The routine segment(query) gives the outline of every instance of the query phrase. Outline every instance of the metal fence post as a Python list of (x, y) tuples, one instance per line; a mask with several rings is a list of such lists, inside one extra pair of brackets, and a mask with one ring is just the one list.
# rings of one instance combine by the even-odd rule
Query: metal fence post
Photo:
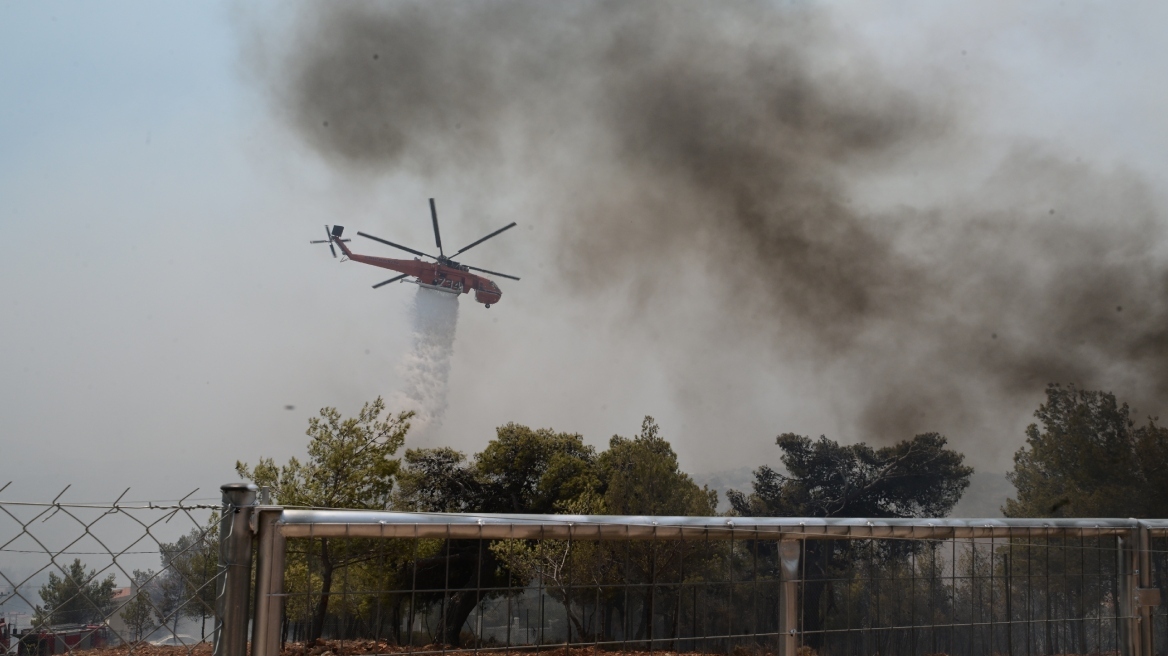
[(277, 506), (258, 507), (255, 512), (258, 542), (256, 572), (256, 586), (254, 604), (254, 618), (252, 628), (252, 656), (278, 656), (280, 648), (286, 544), (286, 540), (279, 529), (278, 523), (283, 509)]
[(252, 552), (251, 508), (255, 505), (257, 486), (247, 483), (235, 483), (221, 486), (223, 507), (219, 530), (220, 539), (219, 574), (217, 585), (217, 615), (214, 636), (214, 656), (247, 656), (247, 632), (249, 620), (248, 608), (250, 587)]
[[(1139, 586), (1134, 601), (1138, 610), (1140, 653), (1146, 656), (1154, 655), (1153, 607), (1159, 605), (1159, 589), (1152, 589), (1151, 538), (1151, 533), (1147, 526), (1139, 522), (1137, 547), (1138, 551), (1138, 572), (1137, 581)], [(1149, 599), (1149, 593), (1154, 593), (1155, 600)]]
[(800, 540), (784, 539), (779, 542), (779, 554), (781, 562), (781, 590), (779, 628), (780, 636), (779, 656), (795, 656), (798, 646), (797, 642), (798, 626), (798, 594), (800, 559), (802, 545)]
[(1148, 656), (1142, 649), (1136, 602), (1139, 574), (1138, 529), (1134, 529), (1118, 536), (1116, 540), (1117, 548), (1117, 614), (1118, 618), (1117, 635), (1120, 656)]

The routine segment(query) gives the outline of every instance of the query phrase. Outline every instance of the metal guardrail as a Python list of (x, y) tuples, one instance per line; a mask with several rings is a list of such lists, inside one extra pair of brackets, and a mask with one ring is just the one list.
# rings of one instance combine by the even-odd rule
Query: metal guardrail
[(591, 540), (703, 538), (716, 539), (788, 539), (883, 538), (929, 539), (1032, 537), (1061, 536), (1070, 531), (1083, 531), (1090, 535), (1125, 535), (1142, 527), (1168, 536), (1168, 521), (1152, 522), (1130, 519), (918, 519), (699, 517), (684, 516), (668, 517), (585, 515), (438, 514), (373, 511), (285, 509), (279, 508), (279, 532), (287, 538), (330, 537), (488, 539), (528, 539)]
[[(988, 578), (990, 605), (1004, 597), (1005, 617), (991, 607), (988, 618), (961, 618), (948, 624), (919, 625), (920, 609), (910, 612), (908, 625), (847, 628), (850, 632), (899, 631), (915, 651), (924, 631), (932, 631), (934, 645), (940, 630), (949, 630), (949, 643), (964, 641), (956, 627), (973, 637), (988, 626), (988, 651), (1003, 641), (1012, 654), (1016, 640), (1024, 640), (1029, 654), (1032, 633), (1048, 632), (1042, 648), (1051, 651), (1050, 625), (1057, 631), (1093, 631), (1096, 651), (1116, 651), (1125, 656), (1153, 655), (1153, 608), (1159, 604), (1159, 588), (1152, 588), (1152, 540), (1168, 536), (1167, 520), (1113, 519), (863, 519), (546, 515), (442, 514), (287, 508), (254, 504), (254, 488), (225, 485), (224, 534), (232, 538), (221, 540), (225, 589), (220, 610), (223, 624), (215, 656), (247, 656), (246, 629), (250, 617), (253, 656), (277, 656), (284, 637), (285, 574), (289, 540), (362, 539), (423, 541), (527, 541), (535, 543), (592, 543), (608, 541), (702, 544), (772, 545), (777, 573), (773, 579), (741, 583), (769, 595), (777, 588), (777, 620), (771, 630), (755, 629), (748, 637), (773, 639), (779, 655), (795, 656), (806, 631), (799, 615), (809, 587), (843, 585), (842, 581), (816, 581), (806, 572), (808, 554), (823, 551), (814, 545), (847, 541), (869, 544), (951, 544), (953, 556), (934, 556), (956, 582), (959, 559), (988, 554), (990, 572), (967, 579), (976, 588), (978, 576)], [(1064, 560), (1093, 558), (1100, 573), (1089, 579), (1084, 565), (1078, 586), (1095, 585), (1108, 610), (1087, 609), (1081, 617), (1051, 617), (1051, 590), (1046, 590), (1046, 616), (1016, 619), (1043, 602), (1041, 594), (1026, 591), (1024, 610), (1010, 609), (1010, 600), (1020, 594), (995, 578), (995, 549), (1016, 589), (1040, 579), (1049, 587), (1053, 578), (1028, 571), (1039, 563), (1038, 552), (1044, 552), (1048, 571), (1053, 553)], [(244, 575), (250, 565), (251, 533), (258, 538), (252, 613), (247, 613)], [(742, 637), (726, 627), (723, 635), (676, 637), (668, 644), (698, 645), (700, 640)], [(1063, 613), (1073, 611), (1073, 585), (1063, 581)], [(483, 589), (475, 594), (520, 595), (521, 589)], [(1009, 573), (1014, 551), (1028, 573)], [(538, 646), (513, 644), (497, 647), (476, 643), (476, 651)], [(566, 645), (605, 646), (600, 640), (572, 642), (570, 626)], [(692, 589), (696, 601), (698, 585), (677, 583), (670, 594)], [(649, 629), (648, 650), (665, 639), (653, 637)], [(821, 627), (815, 631), (832, 638), (830, 629)], [(624, 634), (619, 644), (639, 641)], [(876, 574), (871, 582), (891, 581)], [(913, 594), (924, 584), (913, 580)], [(594, 584), (599, 599), (602, 584)], [(1079, 595), (1079, 610), (1087, 605)]]

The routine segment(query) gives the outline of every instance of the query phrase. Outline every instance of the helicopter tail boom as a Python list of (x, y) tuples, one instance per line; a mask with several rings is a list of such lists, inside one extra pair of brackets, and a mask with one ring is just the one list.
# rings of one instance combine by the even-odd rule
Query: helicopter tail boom
[(333, 225), (330, 235), (333, 242), (339, 247), (346, 257), (353, 258), (353, 254), (347, 246), (342, 238), (344, 227), (339, 225)]

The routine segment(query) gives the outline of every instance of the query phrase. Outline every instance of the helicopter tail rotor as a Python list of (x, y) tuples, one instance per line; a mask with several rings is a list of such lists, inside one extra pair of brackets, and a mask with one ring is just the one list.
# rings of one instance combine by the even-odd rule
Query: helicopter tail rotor
[(333, 241), (342, 242), (349, 242), (349, 239), (340, 239), (344, 229), (343, 226), (335, 225), (330, 229), (328, 225), (325, 225), (326, 235), (326, 240), (315, 240), (308, 242), (311, 244), (319, 244), (324, 243), (328, 244), (333, 257), (337, 257), (336, 251), (333, 245)]

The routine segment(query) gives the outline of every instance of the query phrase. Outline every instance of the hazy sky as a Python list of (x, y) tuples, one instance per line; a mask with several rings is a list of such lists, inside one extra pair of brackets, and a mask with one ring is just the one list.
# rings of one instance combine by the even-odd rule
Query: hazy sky
[[(298, 52), (305, 19), (285, 4), (12, 2), (0, 4), (0, 249), (0, 479), (15, 481), (4, 496), (44, 499), (71, 482), (71, 499), (110, 500), (130, 485), (132, 498), (175, 499), (198, 487), (206, 498), (234, 479), (234, 462), (302, 454), (307, 417), (326, 404), (352, 414), (362, 402), (397, 390), (402, 352), (409, 347), (410, 286), (368, 287), (388, 275), (356, 263), (339, 264), (319, 245), (323, 224), (339, 223), (424, 249), (431, 245), (426, 198), (437, 197), (446, 242), (462, 244), (514, 219), (521, 227), (476, 249), (470, 264), (520, 275), (522, 282), (500, 280), (504, 300), (488, 310), (463, 296), (450, 380), (448, 416), (438, 442), (477, 452), (505, 421), (579, 432), (594, 445), (637, 431), (642, 415), (653, 414), (691, 472), (707, 472), (779, 461), (774, 435), (790, 431), (849, 440), (863, 438), (853, 400), (858, 350), (840, 362), (795, 356), (779, 339), (745, 339), (732, 329), (739, 316), (702, 294), (719, 295), (717, 260), (655, 262), (674, 282), (675, 307), (654, 296), (651, 318), (636, 310), (637, 282), (599, 264), (593, 270), (559, 267), (566, 229), (545, 188), (535, 195), (520, 166), (507, 175), (478, 175), (456, 161), (427, 170), (358, 171), (332, 165), (294, 129), (271, 86), (272, 58)], [(1163, 84), (1168, 9), (1161, 3), (853, 2), (818, 13), (843, 47), (895, 85), (942, 106), (964, 126), (939, 149), (908, 155), (886, 176), (857, 182), (855, 192), (874, 211), (945, 207), (978, 195), (1002, 154), (1033, 145), (1089, 169), (1104, 191), (1117, 179), (1137, 180), (1158, 230), (1164, 226), (1162, 185), (1168, 180), (1168, 87)], [(937, 403), (927, 418), (983, 471), (1005, 471), (1043, 389), (1039, 384), (1017, 391), (1005, 410), (946, 420), (946, 404)], [(547, 151), (569, 162), (576, 151), (549, 136)], [(387, 247), (354, 242), (365, 253), (395, 256)], [(894, 333), (873, 352), (897, 348)]]

